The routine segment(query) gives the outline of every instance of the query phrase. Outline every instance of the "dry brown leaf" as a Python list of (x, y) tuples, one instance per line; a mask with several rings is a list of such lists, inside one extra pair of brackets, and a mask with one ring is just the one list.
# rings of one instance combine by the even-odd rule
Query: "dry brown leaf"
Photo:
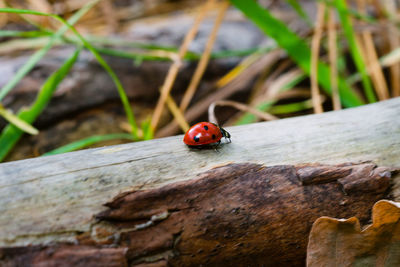
[(373, 223), (362, 230), (358, 219), (354, 217), (347, 219), (338, 219), (327, 217), (322, 217), (316, 220), (313, 225), (309, 237), (309, 242), (307, 250), (307, 267), (322, 266), (400, 266), (400, 203), (386, 200), (381, 200), (374, 205), (372, 213), (372, 219)]

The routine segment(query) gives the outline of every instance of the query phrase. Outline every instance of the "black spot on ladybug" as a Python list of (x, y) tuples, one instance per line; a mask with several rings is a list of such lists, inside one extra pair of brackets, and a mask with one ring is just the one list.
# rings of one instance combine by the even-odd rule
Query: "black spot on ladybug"
[(199, 142), (200, 138), (197, 136), (195, 136), (194, 139), (195, 142)]
[(208, 130), (208, 126), (204, 125), (204, 129), (207, 131)]
[(212, 136), (212, 139), (215, 139), (216, 137), (214, 133)]

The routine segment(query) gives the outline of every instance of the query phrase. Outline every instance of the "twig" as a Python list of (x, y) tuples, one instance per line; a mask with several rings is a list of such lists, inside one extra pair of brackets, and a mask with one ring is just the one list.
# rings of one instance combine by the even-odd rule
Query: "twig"
[[(400, 64), (397, 63), (390, 66), (390, 78), (392, 90), (392, 96), (395, 97), (400, 96), (400, 83), (399, 79), (400, 75)], [(390, 23), (387, 28), (389, 41), (390, 49), (393, 50), (400, 47), (400, 41), (397, 27), (394, 24)], [(395, 21), (399, 18), (396, 12), (397, 8), (396, 7), (396, 1), (392, 0), (387, 0), (382, 3), (385, 7), (385, 9), (389, 17)]]
[(178, 57), (171, 66), (168, 72), (167, 76), (161, 89), (161, 94), (159, 98), (151, 122), (151, 126), (154, 133), (161, 117), (162, 112), (164, 108), (164, 105), (171, 90), (174, 82), (178, 73), (179, 69), (182, 64), (181, 61), (188, 49), (189, 45), (194, 38), (199, 28), (200, 24), (204, 18), (206, 13), (215, 0), (208, 0), (206, 4), (202, 8), (198, 14), (195, 20), (193, 25), (186, 35), (178, 53)]
[(262, 55), (258, 53), (254, 53), (246, 57), (237, 65), (231, 70), (216, 82), (216, 88), (220, 88), (226, 85), (233, 80), (239, 75), (247, 68), (259, 59)]
[[(27, 1), (29, 4), (29, 8), (46, 13), (52, 13), (52, 7), (49, 2), (50, 1), (42, 0), (29, 0)], [(27, 15), (25, 16), (29, 18), (28, 19), (33, 21), (37, 23), (42, 27), (47, 27), (54, 22), (47, 17), (42, 17)]]
[(175, 119), (181, 128), (183, 132), (185, 132), (189, 129), (189, 125), (185, 119), (182, 112), (180, 112), (179, 107), (178, 107), (173, 99), (169, 94), (166, 101), (169, 108), (169, 109), (175, 118)]
[(328, 29), (328, 36), (329, 56), (330, 70), (331, 86), (332, 94), (333, 110), (341, 110), (340, 94), (339, 96), (338, 84), (337, 57), (338, 56), (337, 49), (337, 42), (336, 44), (337, 36), (335, 24), (335, 12), (333, 8), (329, 8)]
[[(288, 91), (281, 92), (276, 95), (274, 99), (268, 100), (269, 101), (276, 101), (294, 98), (310, 98), (311, 96), (310, 88), (308, 87), (306, 88), (302, 88), (292, 89)], [(236, 123), (240, 118), (243, 115), (238, 113), (226, 120), (223, 125), (232, 125)]]
[(309, 88), (302, 88), (298, 87), (300, 88), (296, 88), (289, 91), (282, 92), (277, 95), (276, 94), (275, 100), (281, 100), (293, 98), (308, 98), (311, 96)]
[(271, 81), (269, 77), (265, 83), (267, 88), (264, 95), (259, 96), (252, 101), (251, 106), (253, 107), (261, 104), (267, 102), (274, 101), (278, 101), (280, 98), (282, 93), (282, 89), (283, 89), (290, 83), (304, 75), (304, 73), (301, 69), (297, 68), (275, 77), (274, 75), (275, 79)]
[[(261, 71), (271, 62), (275, 62), (275, 58), (280, 58), (283, 53), (281, 50), (274, 50), (261, 58), (256, 62), (248, 68), (239, 76), (226, 86), (218, 90), (214, 93), (207, 96), (189, 108), (185, 114), (185, 119), (190, 122), (191, 121), (198, 117), (206, 111), (211, 103), (215, 102), (215, 101), (224, 99), (237, 92), (241, 90)], [(179, 127), (175, 121), (173, 121), (156, 133), (156, 137), (160, 137), (169, 136), (176, 133), (179, 129)]]
[[(388, 90), (384, 76), (379, 64), (378, 59), (373, 40), (371, 33), (367, 30), (364, 30), (361, 35), (363, 42), (360, 42), (360, 47), (364, 48), (362, 50), (368, 64), (368, 67), (371, 71), (371, 76), (377, 95), (380, 100), (384, 100), (389, 98)], [(358, 9), (361, 14), (365, 14), (366, 12), (365, 0), (357, 0)]]
[[(255, 102), (259, 96), (263, 95), (268, 87), (266, 87), (266, 83), (267, 84), (269, 79), (273, 76), (275, 72), (288, 62), (290, 61), (288, 60), (284, 60), (283, 62), (279, 64), (276, 68), (275, 67), (273, 73), (272, 70), (272, 65), (271, 65), (263, 70), (257, 78), (249, 96), (249, 102), (251, 106), (255, 106), (252, 104), (255, 103)], [(292, 64), (292, 62), (289, 63)]]
[(322, 30), (324, 21), (325, 7), (325, 3), (319, 1), (317, 4), (318, 7), (316, 24), (315, 25), (315, 32), (313, 36), (311, 46), (312, 46), (311, 65), (310, 78), (311, 76), (311, 86), (312, 98), (314, 113), (322, 113), (323, 111), (320, 96), (318, 84), (318, 64), (319, 52), (320, 42), (322, 34)]
[[(8, 20), (8, 15), (9, 14), (5, 13), (1, 15), (0, 18), (0, 28), (4, 28), (2, 27), (5, 26), (7, 24)], [(5, 2), (4, 0), (0, 0), (0, 8), (2, 8), (6, 7)]]
[(268, 76), (264, 81), (260, 89), (256, 88), (258, 91), (253, 94), (250, 99), (251, 106), (255, 106), (255, 103), (259, 103), (260, 98), (265, 98), (265, 96), (271, 94), (271, 85), (275, 83), (276, 81), (281, 79), (282, 76), (286, 76), (286, 72), (284, 75), (283, 73), (285, 69), (286, 69), (293, 64), (293, 62), (289, 60), (285, 60), (281, 62), (280, 62)]
[(194, 94), (203, 75), (207, 65), (209, 61), (213, 46), (215, 42), (217, 34), (225, 14), (227, 9), (229, 6), (229, 1), (224, 1), (221, 5), (211, 33), (205, 47), (205, 49), (198, 64), (194, 74), (180, 104), (180, 109), (183, 113), (186, 110)]
[(113, 33), (115, 32), (118, 27), (118, 18), (116, 14), (115, 10), (113, 6), (112, 1), (108, 0), (103, 0), (105, 1), (100, 2), (100, 8), (101, 8), (105, 18), (106, 22), (110, 32)]
[(227, 100), (220, 100), (215, 102), (214, 102), (209, 106), (208, 111), (209, 121), (214, 123), (219, 124), (217, 119), (215, 115), (215, 107), (218, 106), (230, 106), (242, 111), (251, 113), (262, 119), (266, 121), (279, 119), (279, 118), (273, 115), (266, 112), (261, 111), (239, 102)]
[(269, 84), (268, 89), (265, 94), (265, 95), (262, 99), (262, 101), (274, 99), (285, 85), (294, 80), (297, 79), (303, 75), (304, 75), (304, 73), (301, 69), (297, 68), (287, 72), (284, 74), (282, 74), (272, 81), (268, 82)]

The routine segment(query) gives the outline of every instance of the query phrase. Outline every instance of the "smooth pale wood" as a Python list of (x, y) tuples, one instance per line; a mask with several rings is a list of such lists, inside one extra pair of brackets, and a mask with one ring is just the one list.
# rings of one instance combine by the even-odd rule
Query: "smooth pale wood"
[(119, 193), (129, 190), (155, 188), (173, 182), (194, 178), (199, 173), (214, 167), (230, 163), (250, 162), (271, 165), (310, 163), (315, 162), (333, 164), (348, 162), (371, 161), (383, 166), (396, 167), (400, 166), (400, 98), (346, 110), (281, 120), (227, 128), (232, 136), (232, 143), (224, 145), (218, 150), (191, 150), (182, 143), (183, 136), (178, 136), (148, 141), (81, 151), (43, 158), (39, 158), (0, 164), (0, 246), (17, 246), (31, 244), (42, 244), (53, 241), (74, 241), (77, 233), (90, 230), (95, 221), (93, 216), (106, 209), (103, 205)]

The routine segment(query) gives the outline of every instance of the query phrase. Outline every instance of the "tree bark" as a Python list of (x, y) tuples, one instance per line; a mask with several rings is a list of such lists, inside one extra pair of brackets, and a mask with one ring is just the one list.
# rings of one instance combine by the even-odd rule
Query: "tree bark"
[(223, 145), (217, 150), (193, 150), (184, 145), (180, 136), (123, 145), (87, 150), (55, 156), (0, 164), (0, 264), (7, 266), (24, 265), (49, 266), (215, 266), (228, 265), (243, 266), (254, 265), (275, 266), (279, 264), (298, 266), (305, 265), (307, 238), (313, 222), (321, 216), (344, 218), (357, 216), (363, 224), (369, 222), (371, 206), (379, 199), (398, 199), (398, 177), (396, 173), (400, 157), (400, 98), (361, 107), (322, 114), (228, 128), (232, 136), (232, 143)]

